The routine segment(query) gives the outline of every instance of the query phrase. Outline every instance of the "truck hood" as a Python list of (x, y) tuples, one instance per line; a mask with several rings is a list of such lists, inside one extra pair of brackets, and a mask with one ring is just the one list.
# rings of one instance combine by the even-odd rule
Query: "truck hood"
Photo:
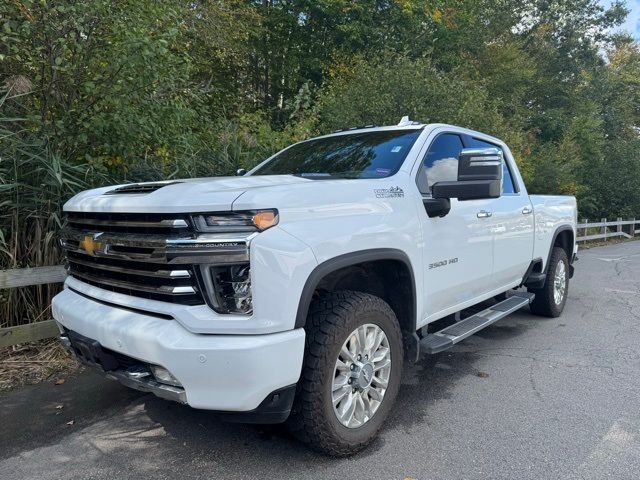
[(314, 182), (313, 180), (287, 175), (268, 176), (217, 177), (131, 184), (103, 187), (82, 192), (71, 198), (64, 206), (64, 210), (81, 212), (166, 213), (200, 212), (211, 211), (230, 211), (235, 200), (246, 191), (286, 185), (291, 185)]

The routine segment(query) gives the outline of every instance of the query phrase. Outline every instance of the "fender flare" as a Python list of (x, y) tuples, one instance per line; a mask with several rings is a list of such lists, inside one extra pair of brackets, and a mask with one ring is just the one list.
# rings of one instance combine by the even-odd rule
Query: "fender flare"
[[(550, 257), (556, 241), (559, 234), (565, 231), (571, 231), (575, 245), (575, 234), (574, 230), (572, 226), (568, 224), (564, 224), (556, 228), (550, 244), (549, 251), (544, 264), (544, 268), (542, 273), (546, 274), (547, 272)], [(573, 255), (569, 254), (568, 256), (569, 264), (572, 265), (573, 261)]]
[(411, 262), (406, 253), (401, 250), (390, 248), (377, 248), (346, 253), (330, 259), (316, 266), (307, 279), (303, 288), (298, 305), (295, 324), (294, 328), (304, 328), (308, 312), (315, 291), (321, 280), (328, 275), (336, 271), (349, 266), (371, 261), (384, 260), (390, 260), (399, 261), (405, 264), (409, 272), (413, 297), (413, 301), (410, 307), (410, 316), (413, 322), (414, 328), (416, 323), (417, 301), (415, 277)]

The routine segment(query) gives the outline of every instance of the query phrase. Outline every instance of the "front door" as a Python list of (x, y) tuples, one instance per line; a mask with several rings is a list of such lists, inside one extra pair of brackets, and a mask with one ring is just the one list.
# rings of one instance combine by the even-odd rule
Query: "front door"
[[(443, 218), (429, 218), (423, 209), (424, 215), (420, 215), (424, 241), (423, 250), (423, 258), (425, 273), (425, 310), (428, 322), (459, 310), (459, 306), (484, 296), (495, 288), (492, 280), (493, 260), (493, 236), (490, 222), (491, 218), (485, 212), (492, 212), (495, 199), (489, 199), (462, 201), (451, 199), (451, 211)], [(439, 181), (457, 181), (458, 156), (463, 148), (462, 137), (454, 133), (440, 133), (432, 140), (422, 161), (422, 171), (418, 175), (426, 175), (426, 182), (417, 182), (423, 196), (430, 196), (430, 186)]]

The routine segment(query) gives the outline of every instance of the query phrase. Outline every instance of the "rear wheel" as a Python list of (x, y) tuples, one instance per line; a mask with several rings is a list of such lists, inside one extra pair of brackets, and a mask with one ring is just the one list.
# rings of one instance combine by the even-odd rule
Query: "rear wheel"
[(529, 289), (530, 292), (535, 293), (535, 297), (530, 306), (531, 311), (535, 314), (550, 317), (557, 317), (562, 313), (567, 299), (569, 279), (569, 264), (567, 255), (564, 249), (559, 247), (554, 247), (549, 260), (545, 282), (542, 288), (536, 289)]
[(314, 448), (330, 455), (343, 456), (352, 454), (366, 447), (375, 437), (394, 401), (399, 388), (403, 359), (403, 351), (401, 331), (394, 313), (386, 302), (372, 295), (350, 291), (328, 293), (313, 303), (307, 322), (307, 345), (303, 369), (293, 410), (288, 422), (291, 431), (299, 438)]

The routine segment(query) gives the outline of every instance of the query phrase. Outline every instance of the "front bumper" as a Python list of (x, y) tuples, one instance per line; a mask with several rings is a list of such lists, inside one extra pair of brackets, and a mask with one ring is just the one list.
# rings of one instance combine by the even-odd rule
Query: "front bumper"
[[(116, 381), (130, 388), (145, 392), (152, 393), (158, 397), (184, 404), (187, 404), (185, 391), (182, 386), (164, 384), (155, 380), (147, 364), (140, 362), (128, 357), (114, 356), (116, 352), (110, 352), (106, 350), (96, 341), (83, 336), (64, 327), (59, 339), (63, 346), (82, 363), (94, 369), (108, 378)], [(121, 363), (117, 357), (127, 359), (126, 363)]]
[(303, 328), (279, 333), (259, 335), (208, 335), (191, 333), (174, 320), (159, 317), (93, 300), (66, 288), (52, 300), (52, 312), (64, 335), (69, 330), (96, 342), (105, 349), (141, 362), (164, 367), (179, 381), (183, 389), (150, 383), (146, 380), (133, 378), (118, 370), (105, 371), (105, 374), (133, 388), (151, 392), (159, 396), (183, 402), (195, 408), (231, 412), (253, 412), (277, 392), (296, 383), (301, 372), (305, 337)]

